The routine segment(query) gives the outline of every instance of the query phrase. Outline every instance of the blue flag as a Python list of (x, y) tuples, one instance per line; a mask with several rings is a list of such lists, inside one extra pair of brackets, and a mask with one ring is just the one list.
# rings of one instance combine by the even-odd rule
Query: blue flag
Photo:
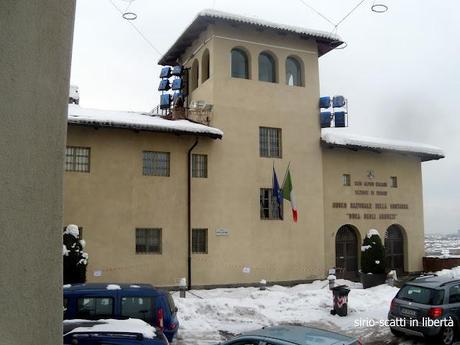
[(280, 189), (276, 173), (274, 167), (273, 168), (273, 184), (272, 189), (273, 195), (275, 198), (279, 206), (281, 205), (283, 201), (283, 197)]

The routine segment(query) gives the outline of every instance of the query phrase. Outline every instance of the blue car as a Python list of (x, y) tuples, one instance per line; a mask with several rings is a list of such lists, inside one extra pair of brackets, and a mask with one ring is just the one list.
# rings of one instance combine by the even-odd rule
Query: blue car
[(170, 345), (164, 334), (159, 329), (155, 329), (150, 325), (140, 320), (131, 319), (129, 320), (115, 320), (100, 320), (96, 321), (86, 320), (64, 321), (63, 327), (64, 333), (63, 344), (66, 345), (131, 345)]
[(275, 326), (271, 327), (266, 327), (259, 330), (244, 333), (228, 341), (220, 344), (223, 345), (361, 345), (360, 340), (332, 332), (310, 327), (298, 326)]
[(171, 296), (167, 291), (157, 289), (149, 284), (117, 284), (89, 283), (87, 284), (79, 284), (64, 286), (64, 320), (80, 319), (89, 320), (112, 319), (127, 319), (129, 318), (140, 319), (153, 326), (160, 328), (171, 343), (179, 328), (179, 323), (177, 317), (177, 309)]

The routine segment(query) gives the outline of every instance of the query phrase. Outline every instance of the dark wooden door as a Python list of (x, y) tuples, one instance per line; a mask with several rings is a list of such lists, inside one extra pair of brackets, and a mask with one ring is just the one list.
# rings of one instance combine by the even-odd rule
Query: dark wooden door
[(386, 268), (388, 270), (395, 270), (399, 273), (404, 272), (404, 242), (403, 235), (401, 229), (397, 226), (390, 226), (387, 230), (385, 234), (385, 246)]
[(355, 279), (358, 275), (358, 241), (356, 233), (354, 229), (349, 226), (344, 226), (339, 229), (336, 238), (336, 267), (338, 271), (338, 276), (347, 279)]

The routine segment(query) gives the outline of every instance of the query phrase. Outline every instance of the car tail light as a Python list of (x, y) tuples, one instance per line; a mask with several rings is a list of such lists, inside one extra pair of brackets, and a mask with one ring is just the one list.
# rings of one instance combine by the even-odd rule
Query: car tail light
[(162, 331), (164, 327), (164, 312), (162, 308), (159, 308), (157, 312), (157, 320), (158, 326)]
[(171, 330), (174, 330), (177, 326), (177, 324), (173, 322), (170, 323), (168, 328)]
[(433, 319), (440, 317), (443, 313), (443, 309), (440, 307), (431, 307), (428, 312), (428, 316)]
[(395, 313), (397, 310), (397, 305), (394, 299), (391, 302), (390, 308), (390, 312)]

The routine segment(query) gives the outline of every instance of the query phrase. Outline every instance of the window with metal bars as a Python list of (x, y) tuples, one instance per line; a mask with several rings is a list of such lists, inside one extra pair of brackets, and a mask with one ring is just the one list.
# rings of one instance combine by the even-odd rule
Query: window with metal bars
[(283, 203), (279, 204), (278, 203), (275, 196), (273, 194), (273, 190), (270, 188), (260, 188), (260, 218), (270, 220), (283, 220)]
[(398, 186), (398, 181), (396, 176), (391, 176), (390, 179), (390, 186), (393, 188), (397, 188)]
[(162, 228), (136, 228), (136, 254), (162, 254)]
[(279, 128), (259, 127), (259, 137), (260, 157), (266, 157), (281, 158), (281, 129)]
[(65, 171), (82, 172), (90, 172), (90, 148), (86, 147), (68, 146), (66, 147), (65, 164)]
[(201, 178), (207, 178), (207, 155), (201, 154), (192, 154), (192, 177)]
[(143, 175), (150, 176), (170, 176), (170, 153), (166, 152), (144, 151), (143, 154)]
[(192, 253), (195, 254), (207, 254), (208, 252), (208, 229), (192, 229)]
[(350, 174), (343, 174), (342, 177), (342, 182), (343, 186), (350, 186), (351, 184), (351, 178)]

